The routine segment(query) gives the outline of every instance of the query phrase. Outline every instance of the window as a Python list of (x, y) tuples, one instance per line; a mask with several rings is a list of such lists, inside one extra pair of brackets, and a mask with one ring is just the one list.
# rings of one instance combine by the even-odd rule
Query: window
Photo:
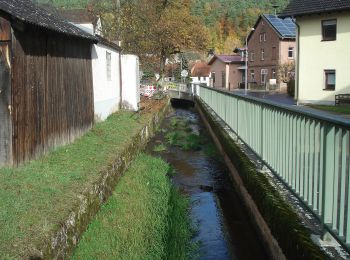
[(222, 87), (225, 88), (226, 88), (226, 75), (225, 71), (222, 71), (221, 73)]
[(293, 59), (294, 57), (294, 48), (293, 47), (289, 47), (288, 50), (288, 57), (289, 59)]
[(272, 79), (276, 79), (276, 69), (272, 69)]
[(325, 41), (332, 41), (336, 40), (337, 28), (337, 20), (324, 20), (326, 21), (322, 21), (322, 40)]
[(266, 39), (266, 33), (263, 33), (263, 39), (265, 43), (266, 41), (267, 37)]
[(265, 58), (265, 53), (264, 49), (261, 49), (261, 60), (264, 60)]
[(277, 53), (276, 49), (278, 49), (276, 47), (272, 47), (272, 60), (276, 60), (277, 58)]
[(336, 80), (336, 71), (334, 70), (325, 70), (325, 89), (323, 90), (331, 90), (331, 91), (335, 90)]
[(260, 37), (260, 42), (264, 41), (263, 40), (263, 34), (261, 32)]
[(107, 51), (106, 54), (106, 66), (107, 80), (110, 81), (111, 81), (111, 53)]
[(212, 79), (214, 85), (215, 83), (215, 72), (210, 73), (212, 74)]
[(251, 82), (255, 82), (255, 74), (254, 70), (251, 70), (250, 72)]
[(198, 81), (200, 81), (200, 76), (198, 76)]
[(250, 55), (251, 56), (250, 59), (252, 61), (254, 61), (254, 52), (251, 52)]
[(206, 81), (206, 77), (202, 77), (202, 80), (205, 81)]
[(262, 85), (266, 84), (267, 77), (268, 71), (267, 69), (261, 69), (261, 83)]

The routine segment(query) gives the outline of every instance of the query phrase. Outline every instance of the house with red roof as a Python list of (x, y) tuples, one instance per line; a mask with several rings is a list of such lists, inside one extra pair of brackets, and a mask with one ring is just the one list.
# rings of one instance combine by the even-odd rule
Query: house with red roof
[(191, 75), (192, 83), (197, 84), (204, 84), (207, 86), (211, 85), (210, 84), (210, 80), (211, 68), (206, 62), (196, 62), (192, 68), (191, 71)]
[(245, 62), (243, 57), (239, 55), (214, 55), (212, 59), (208, 63), (211, 67), (211, 71), (210, 86), (216, 88), (222, 88), (228, 90), (232, 90), (237, 89), (244, 85), (245, 79), (245, 65), (244, 67)]

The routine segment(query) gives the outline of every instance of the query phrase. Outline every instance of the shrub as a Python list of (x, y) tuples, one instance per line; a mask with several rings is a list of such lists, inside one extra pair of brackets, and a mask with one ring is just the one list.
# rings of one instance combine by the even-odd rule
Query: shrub
[(295, 97), (295, 80), (293, 79), (291, 80), (287, 83), (287, 92), (289, 96), (294, 97)]

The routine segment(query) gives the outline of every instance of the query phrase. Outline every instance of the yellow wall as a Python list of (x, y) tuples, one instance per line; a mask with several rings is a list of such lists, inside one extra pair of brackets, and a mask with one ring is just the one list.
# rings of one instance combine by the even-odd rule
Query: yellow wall
[[(298, 103), (315, 103), (334, 104), (335, 95), (339, 93), (350, 93), (350, 12), (322, 15), (317, 15), (297, 18), (297, 23), (300, 27), (300, 33), (299, 66), (298, 70), (299, 74), (299, 86)], [(322, 41), (322, 33), (321, 20), (337, 19), (337, 37), (336, 41)], [(336, 70), (336, 87), (335, 91), (324, 91), (325, 85), (325, 81), (324, 70), (331, 69)]]

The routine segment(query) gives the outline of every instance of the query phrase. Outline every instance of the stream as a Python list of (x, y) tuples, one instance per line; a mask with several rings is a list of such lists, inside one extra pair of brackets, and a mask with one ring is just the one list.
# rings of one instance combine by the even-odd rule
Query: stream
[(180, 190), (190, 198), (190, 218), (196, 231), (193, 240), (198, 246), (198, 259), (269, 259), (249, 219), (247, 212), (235, 191), (231, 182), (228, 171), (199, 115), (194, 107), (173, 107), (172, 111), (164, 120), (158, 132), (148, 145), (147, 152), (161, 157), (169, 163), (174, 170), (172, 181)]

